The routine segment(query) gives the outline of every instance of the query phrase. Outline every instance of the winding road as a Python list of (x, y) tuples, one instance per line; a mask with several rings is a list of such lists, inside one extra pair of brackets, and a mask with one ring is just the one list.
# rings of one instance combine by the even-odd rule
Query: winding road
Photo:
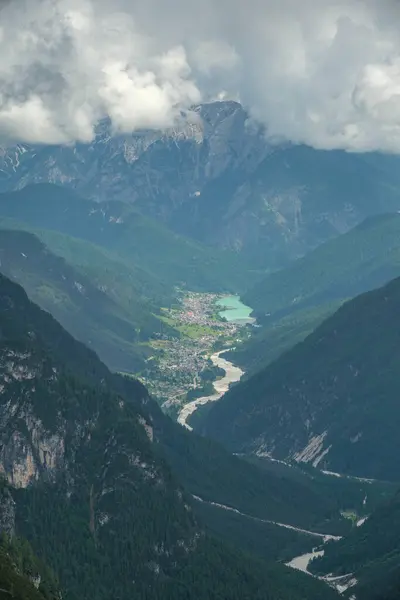
[[(303, 572), (322, 581), (337, 590), (341, 594), (358, 583), (352, 573), (338, 576), (327, 575), (323, 576), (314, 575), (308, 569), (310, 563), (314, 558), (324, 556), (323, 544), (340, 540), (342, 536), (337, 536), (315, 532), (287, 524), (252, 516), (242, 512), (235, 508), (222, 504), (205, 500), (198, 496), (192, 495), (197, 502), (206, 503), (221, 509), (235, 513), (243, 517), (263, 523), (285, 528), (313, 537), (321, 543), (310, 552), (303, 554), (292, 559), (286, 566)], [(354, 599), (353, 595), (350, 600)]]
[(191, 431), (193, 429), (187, 422), (188, 418), (196, 411), (199, 406), (204, 405), (210, 402), (217, 402), (229, 389), (230, 384), (238, 382), (244, 373), (240, 368), (234, 365), (229, 361), (221, 357), (221, 355), (230, 349), (225, 349), (213, 354), (210, 358), (214, 365), (225, 370), (225, 376), (219, 380), (218, 380), (213, 383), (216, 393), (210, 396), (201, 397), (190, 402), (184, 405), (180, 411), (176, 421)]

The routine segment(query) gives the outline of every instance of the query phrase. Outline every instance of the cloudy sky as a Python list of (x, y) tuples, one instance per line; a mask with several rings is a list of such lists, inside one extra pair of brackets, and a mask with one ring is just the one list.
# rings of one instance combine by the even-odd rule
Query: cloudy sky
[(377, 150), (400, 152), (400, 0), (129, 0), (0, 0), (0, 142), (66, 143), (91, 140), (97, 121), (108, 114), (116, 131), (126, 132), (141, 128), (165, 128), (176, 122), (182, 110), (196, 103), (220, 97), (239, 99), (254, 117), (267, 126), (269, 134), (320, 148), (341, 148), (358, 151)]

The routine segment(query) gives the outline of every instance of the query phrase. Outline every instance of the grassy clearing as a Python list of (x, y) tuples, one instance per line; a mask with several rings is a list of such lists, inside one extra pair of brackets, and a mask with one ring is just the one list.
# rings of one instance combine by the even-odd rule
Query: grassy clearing
[(220, 332), (208, 326), (205, 326), (193, 324), (185, 324), (175, 328), (183, 335), (192, 339), (198, 339), (202, 337), (207, 336), (218, 337), (220, 334)]
[(346, 511), (341, 511), (341, 514), (344, 518), (349, 520), (350, 522), (351, 520), (352, 525), (356, 525), (357, 521), (358, 521), (359, 517), (356, 512), (355, 512), (351, 510), (344, 510)]
[(175, 328), (178, 322), (178, 320), (173, 318), (169, 316), (165, 316), (164, 314), (157, 316), (159, 320), (168, 325)]

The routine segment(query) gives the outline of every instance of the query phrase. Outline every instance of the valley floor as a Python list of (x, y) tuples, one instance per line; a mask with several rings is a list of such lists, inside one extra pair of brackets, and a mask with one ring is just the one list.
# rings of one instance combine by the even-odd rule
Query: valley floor
[[(242, 370), (220, 356), (225, 351), (240, 342), (247, 333), (246, 325), (250, 322), (248, 318), (231, 322), (221, 318), (219, 314), (222, 310), (220, 294), (187, 292), (181, 296), (177, 307), (163, 310), (162, 320), (176, 331), (180, 337), (161, 334), (149, 343), (155, 353), (147, 362), (147, 369), (138, 376), (162, 406), (164, 410), (188, 428), (187, 419), (200, 405), (217, 400), (228, 390), (231, 383), (238, 381), (243, 374)], [(214, 368), (220, 371), (216, 378), (204, 378), (205, 371)]]

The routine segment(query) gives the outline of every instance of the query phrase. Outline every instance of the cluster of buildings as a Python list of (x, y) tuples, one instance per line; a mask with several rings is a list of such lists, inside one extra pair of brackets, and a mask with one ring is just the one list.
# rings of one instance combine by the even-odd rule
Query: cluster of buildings
[[(151, 361), (151, 371), (145, 381), (152, 393), (162, 402), (164, 407), (179, 403), (186, 395), (188, 391), (200, 385), (200, 379), (199, 375), (206, 366), (215, 341), (223, 336), (231, 336), (236, 332), (238, 325), (218, 320), (218, 308), (215, 303), (219, 296), (211, 293), (204, 293), (188, 292), (181, 298), (181, 308), (168, 310), (164, 312), (174, 323), (176, 328), (183, 328), (184, 332), (180, 339), (172, 338), (163, 340), (162, 348), (156, 360)], [(187, 334), (192, 325), (192, 336)], [(185, 336), (185, 327), (189, 328)]]

